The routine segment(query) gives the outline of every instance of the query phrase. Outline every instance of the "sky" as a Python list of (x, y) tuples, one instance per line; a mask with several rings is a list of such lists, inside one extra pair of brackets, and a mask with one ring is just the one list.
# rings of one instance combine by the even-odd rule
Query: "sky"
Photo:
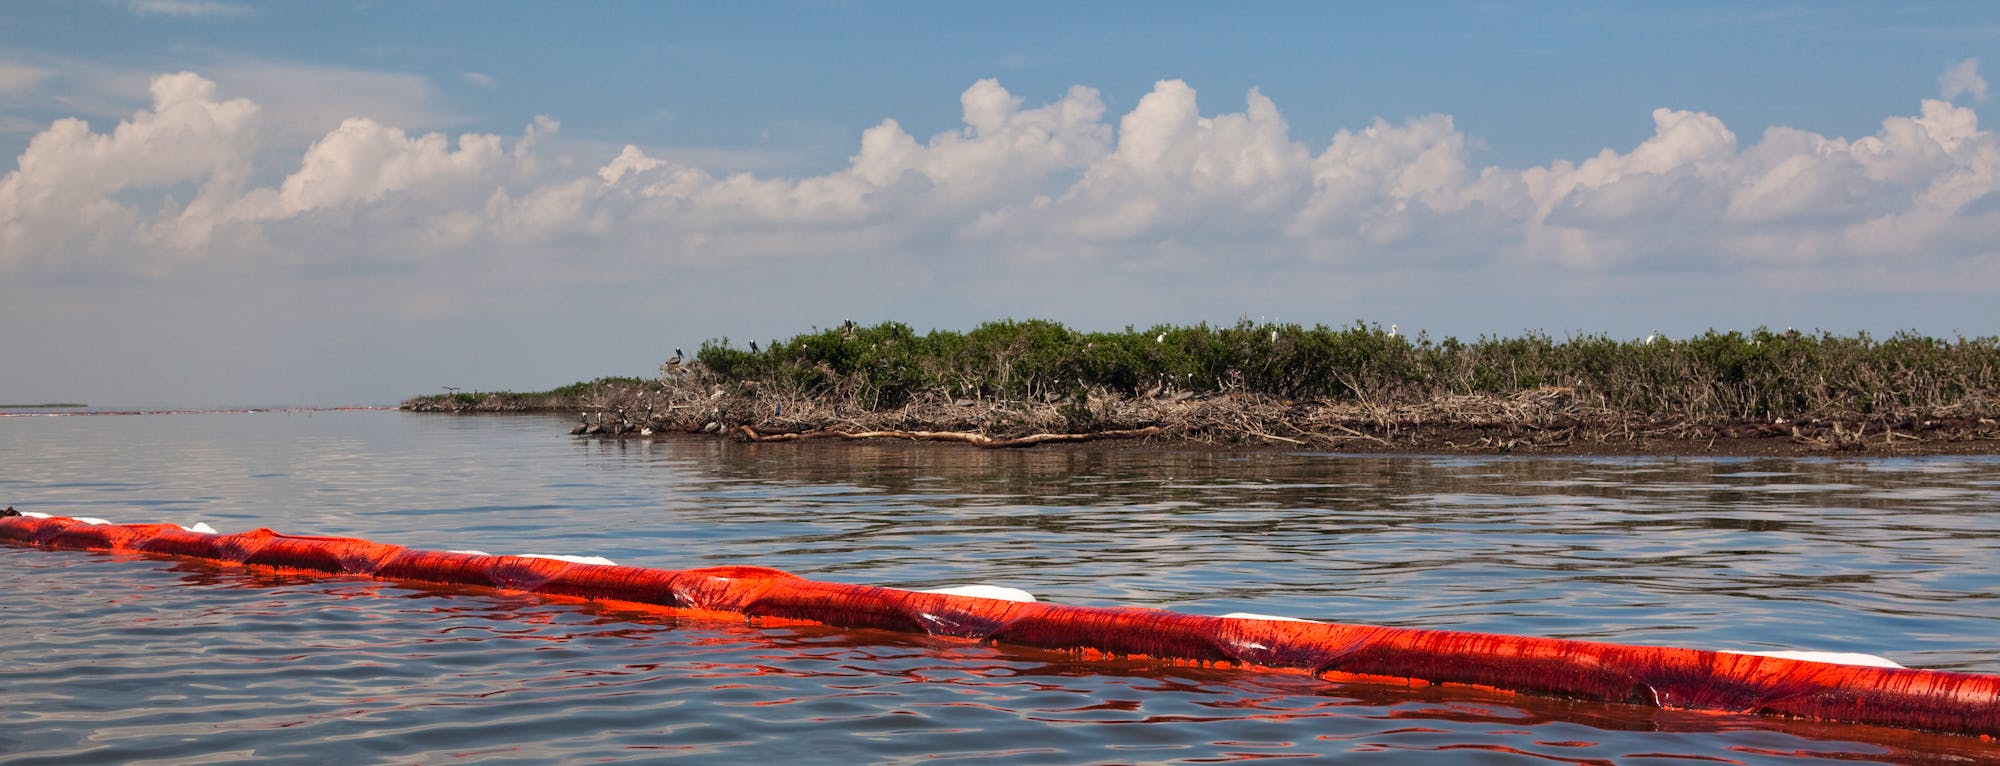
[(368, 405), (451, 388), (535, 390), (605, 375), (651, 375), (672, 351), (726, 338), (737, 346), (852, 321), (963, 330), (994, 319), (1047, 318), (1089, 331), (1192, 322), (1378, 323), (1437, 337), (1523, 334), (1683, 337), (1716, 328), (2000, 336), (2000, 145), (1986, 73), (2000, 66), (2000, 4), (1973, 2), (884, 3), (239, 2), (235, 0), (10, 0), (0, 13), (0, 207), (0, 403), (75, 401), (111, 406)]

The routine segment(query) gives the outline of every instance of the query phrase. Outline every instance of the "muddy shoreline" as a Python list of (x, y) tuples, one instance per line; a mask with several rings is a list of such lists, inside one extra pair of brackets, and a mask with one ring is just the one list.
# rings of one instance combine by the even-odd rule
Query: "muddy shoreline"
[[(1784, 436), (1734, 435), (1726, 429), (1688, 436), (1632, 434), (1622, 427), (1505, 430), (1447, 426), (1394, 434), (1378, 441), (1359, 439), (1321, 441), (1257, 439), (1219, 441), (1186, 439), (1168, 433), (1131, 438), (1065, 440), (1007, 448), (1036, 449), (1088, 448), (1185, 450), (1196, 449), (1261, 450), (1367, 455), (1513, 455), (1599, 457), (1635, 456), (1746, 457), (1908, 457), (1938, 455), (2000, 455), (2000, 433), (1963, 431), (1906, 439), (1900, 432), (1890, 441), (1874, 441), (1836, 446)], [(953, 441), (885, 436), (867, 438), (867, 442), (898, 441), (938, 448), (981, 449), (981, 445)], [(657, 432), (647, 435), (631, 432), (623, 434), (596, 434), (579, 438), (611, 439), (690, 438), (687, 432)], [(721, 435), (696, 433), (692, 435), (768, 444), (800, 440), (747, 439), (739, 432)], [(829, 435), (823, 441), (859, 442)]]
[(693, 434), (758, 443), (903, 441), (965, 449), (1016, 448), (1048, 449), (1077, 444), (1133, 449), (1266, 449), (1361, 454), (1466, 454), (1796, 457), (1962, 455), (2000, 454), (2000, 423), (1993, 418), (1934, 413), (1798, 422), (1716, 422), (1629, 416), (1590, 406), (1562, 387), (1546, 387), (1508, 397), (1461, 396), (1412, 405), (1374, 406), (1358, 403), (1298, 402), (1236, 391), (1198, 396), (1133, 397), (1104, 391), (1060, 401), (974, 401), (919, 398), (893, 410), (868, 410), (815, 399), (768, 394), (753, 387), (694, 387), (635, 383), (599, 387), (580, 396), (530, 402), (514, 395), (481, 400), (412, 400), (403, 410), (460, 413), (576, 413), (572, 434), (591, 439), (641, 439)]

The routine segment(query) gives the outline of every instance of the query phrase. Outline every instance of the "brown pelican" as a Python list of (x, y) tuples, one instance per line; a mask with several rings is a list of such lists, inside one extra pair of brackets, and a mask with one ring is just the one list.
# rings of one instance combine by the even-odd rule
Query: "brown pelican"
[(676, 346), (674, 355), (663, 362), (660, 367), (661, 377), (679, 377), (684, 371), (683, 365), (685, 357), (684, 351)]

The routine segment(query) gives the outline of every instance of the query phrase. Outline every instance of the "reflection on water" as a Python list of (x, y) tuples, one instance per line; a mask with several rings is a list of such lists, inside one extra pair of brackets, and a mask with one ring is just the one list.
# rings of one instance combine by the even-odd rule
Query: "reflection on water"
[[(1108, 448), (1005, 451), (897, 444), (742, 445), (700, 438), (626, 443), (569, 440), (554, 419), (316, 413), (153, 417), (11, 418), (0, 422), (0, 503), (54, 513), (364, 536), (413, 546), (606, 555), (623, 563), (668, 567), (756, 562), (823, 579), (913, 587), (992, 581), (1062, 602), (1141, 604), (1201, 613), (1249, 611), (1324, 619), (1733, 649), (1802, 648), (1882, 654), (1912, 666), (2000, 673), (2000, 463), (1990, 458), (1771, 460), (1393, 458)], [(1479, 694), (1468, 690), (1332, 684), (1303, 675), (1081, 661), (1068, 655), (877, 632), (690, 622), (482, 591), (276, 575), (126, 557), (0, 548), (11, 587), (1, 603), (0, 762), (411, 761), (543, 762), (676, 757), (702, 763), (795, 755), (823, 761), (1159, 762), (1377, 753), (1384, 763), (1958, 761), (2000, 758), (1995, 746), (1967, 738)]]

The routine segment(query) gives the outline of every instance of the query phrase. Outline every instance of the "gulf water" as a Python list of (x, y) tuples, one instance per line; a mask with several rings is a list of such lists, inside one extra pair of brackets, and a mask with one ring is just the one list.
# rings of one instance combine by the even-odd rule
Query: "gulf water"
[[(915, 588), (982, 583), (1022, 588), (1049, 602), (1143, 606), (1206, 614), (1244, 611), (1342, 622), (1459, 629), (1713, 649), (1850, 651), (1882, 655), (1908, 666), (2000, 674), (2000, 458), (1802, 459), (1396, 457), (1111, 447), (986, 451), (953, 444), (737, 444), (703, 437), (623, 442), (572, 439), (560, 417), (421, 415), (381, 411), (0, 417), (0, 505), (61, 515), (362, 537), (414, 547), (606, 556), (622, 564), (672, 568), (752, 563), (816, 579)], [(864, 630), (782, 627), (636, 613), (485, 590), (292, 575), (120, 555), (0, 546), (0, 763), (373, 763), (796, 762), (1194, 763), (1287, 757), (1386, 763), (1975, 763), (2000, 761), (2000, 746), (1967, 737), (1536, 698), (1406, 684), (1341, 684), (1294, 673), (1088, 660), (1062, 653)]]

